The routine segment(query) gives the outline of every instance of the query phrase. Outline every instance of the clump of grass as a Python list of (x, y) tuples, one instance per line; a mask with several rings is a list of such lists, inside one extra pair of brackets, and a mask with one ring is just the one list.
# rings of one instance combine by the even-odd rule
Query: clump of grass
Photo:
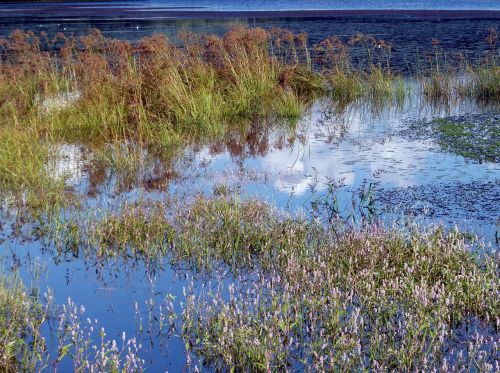
[(472, 83), (472, 95), (480, 100), (490, 101), (494, 101), (500, 99), (500, 66), (494, 66), (488, 68), (484, 67), (480, 67), (471, 69)]
[(3, 188), (11, 187), (18, 190), (29, 188), (37, 189), (47, 182), (47, 176), (45, 170), (49, 157), (49, 149), (43, 144), (32, 139), (34, 134), (31, 130), (25, 132), (21, 129), (8, 128), (0, 130), (0, 182)]
[(303, 105), (298, 96), (294, 93), (290, 91), (285, 91), (281, 93), (279, 101), (274, 102), (273, 105), (274, 109), (273, 110), (276, 115), (281, 118), (292, 119), (298, 119), (303, 112)]
[[(228, 286), (229, 300), (222, 289), (206, 296), (189, 294), (184, 312), (185, 339), (190, 341), (191, 348), (205, 363), (220, 369), (261, 371), (285, 369), (290, 366), (319, 370), (352, 369), (465, 369), (475, 366), (487, 369), (493, 365), (499, 348), (493, 342), (498, 335), (499, 290), (498, 266), (494, 257), (477, 258), (469, 252), (460, 234), (434, 229), (424, 232), (417, 230), (407, 233), (370, 226), (358, 231), (348, 229), (339, 233), (312, 227), (308, 221), (282, 220), (264, 207), (256, 209), (248, 202), (213, 200), (195, 206), (195, 212), (202, 206), (205, 218), (214, 223), (200, 222), (200, 231), (209, 240), (190, 239), (195, 254), (202, 247), (202, 257), (207, 261), (220, 258), (236, 258), (233, 263), (244, 268), (257, 268), (251, 275), (252, 281)], [(463, 324), (485, 337), (476, 339), (472, 332), (464, 336), (458, 332)], [(198, 233), (190, 229), (191, 237), (197, 237)]]
[(57, 210), (71, 201), (71, 194), (66, 190), (64, 174), (57, 178), (51, 173), (50, 160), (57, 163), (59, 156), (51, 144), (35, 139), (33, 131), (29, 129), (17, 128), (10, 128), (4, 129), (0, 128), (0, 197), (9, 209), (9, 214), (16, 215), (15, 219), (24, 222), (36, 220), (39, 215), (49, 213), (51, 209), (54, 214)]
[(117, 256), (124, 258), (131, 257), (135, 258), (139, 257), (152, 260), (164, 257), (169, 253), (170, 246), (173, 240), (173, 230), (166, 216), (166, 211), (163, 205), (146, 202), (123, 204), (117, 212), (96, 213), (89, 216), (76, 214), (67, 219), (60, 216), (42, 222), (40, 232), (48, 240), (48, 244), (53, 247), (61, 254), (69, 252), (76, 256), (83, 255), (87, 257), (97, 257), (105, 260)]
[[(333, 98), (341, 102), (350, 102), (362, 99), (369, 100), (376, 103), (391, 101), (395, 99), (402, 102), (402, 96), (406, 96), (404, 82), (400, 76), (394, 72), (391, 66), (391, 59), (392, 45), (382, 40), (378, 40), (372, 36), (358, 33), (345, 44), (338, 37), (329, 38), (319, 44), (316, 48), (319, 53), (321, 64), (326, 67), (324, 74), (329, 83)], [(364, 54), (365, 58), (361, 64), (354, 65), (351, 58), (349, 48), (362, 50), (358, 53)]]
[[(29, 187), (36, 179), (40, 179), (49, 155), (47, 149), (50, 142), (82, 143), (97, 149), (106, 145), (134, 142), (161, 155), (174, 154), (179, 144), (209, 136), (220, 136), (231, 128), (259, 117), (276, 116), (288, 119), (298, 117), (309, 100), (322, 89), (318, 76), (297, 62), (288, 63), (269, 55), (270, 34), (264, 30), (234, 27), (221, 38), (210, 35), (186, 35), (184, 48), (177, 47), (161, 36), (151, 36), (133, 45), (127, 42), (105, 38), (99, 31), (93, 30), (81, 38), (67, 37), (59, 33), (52, 41), (44, 34), (38, 35), (17, 31), (1, 43), (3, 61), (0, 70), (0, 110), (5, 119), (0, 128), (2, 151), (0, 162), (0, 181), (7, 187)], [(19, 155), (24, 150), (22, 160)]]
[(19, 279), (12, 277), (6, 277), (0, 273), (0, 369), (5, 372), (28, 371), (33, 370), (37, 367), (45, 363), (44, 359), (46, 346), (46, 342), (40, 331), (41, 325), (47, 320), (48, 314), (48, 308), (41, 305), (39, 301), (34, 297), (30, 296), (25, 289)]
[(97, 241), (99, 249), (99, 255), (110, 256), (113, 252), (128, 251), (127, 249), (132, 249), (132, 255), (136, 252), (152, 256), (150, 253), (159, 251), (164, 253), (166, 244), (172, 241), (173, 230), (166, 217), (166, 211), (159, 205), (124, 205), (120, 213), (107, 215), (99, 224), (92, 228), (93, 232), (92, 235)]
[[(71, 359), (74, 371), (139, 372), (143, 371), (144, 362), (138, 355), (142, 346), (137, 342), (135, 338), (127, 339), (125, 333), (122, 334), (121, 345), (115, 341), (107, 340), (104, 328), (100, 328), (97, 320), (85, 319), (85, 307), (76, 305), (70, 298), (60, 309), (56, 309), (52, 303), (52, 296), (50, 292), (43, 301), (35, 290), (32, 294), (28, 294), (20, 281), (15, 278), (8, 278), (0, 273), (0, 369), (5, 372), (34, 371), (45, 371), (50, 367), (57, 370), (58, 366), (63, 360)], [(44, 336), (44, 330), (52, 318), (57, 319), (57, 350), (53, 348)]]
[[(193, 203), (187, 214), (178, 216), (176, 222), (177, 240), (175, 256), (179, 259), (193, 263), (197, 269), (212, 270), (214, 263), (221, 262), (232, 267), (234, 271), (265, 266), (275, 261), (282, 261), (280, 247), (298, 244), (308, 236), (309, 232), (306, 226), (287, 219), (281, 222), (274, 218), (273, 211), (268, 205), (254, 200), (243, 203), (237, 203), (233, 200), (222, 198), (211, 200), (200, 198)], [(291, 227), (295, 227), (287, 238), (276, 233)]]

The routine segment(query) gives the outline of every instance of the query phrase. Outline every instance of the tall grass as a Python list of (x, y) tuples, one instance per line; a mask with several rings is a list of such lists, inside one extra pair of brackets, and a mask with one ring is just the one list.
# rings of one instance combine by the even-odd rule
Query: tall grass
[[(409, 92), (401, 75), (394, 70), (391, 61), (392, 44), (358, 33), (348, 40), (331, 37), (315, 45), (310, 45), (304, 33), (294, 34), (288, 30), (233, 27), (222, 37), (184, 33), (182, 46), (171, 44), (164, 36), (156, 35), (145, 38), (135, 44), (105, 37), (96, 29), (79, 38), (58, 34), (52, 39), (45, 34), (16, 31), (8, 38), (0, 41), (0, 113), (3, 119), (0, 125), (0, 181), (4, 187), (23, 187), (46, 182), (43, 165), (50, 154), (50, 144), (61, 142), (83, 143), (95, 149), (112, 144), (134, 143), (158, 154), (173, 155), (184, 143), (210, 137), (221, 137), (230, 130), (262, 118), (295, 120), (315, 97), (329, 95), (334, 100), (344, 104), (355, 100), (402, 101)], [(424, 95), (431, 99), (449, 98), (454, 95), (468, 95), (483, 100), (498, 100), (500, 82), (495, 30), (491, 30), (488, 39), (489, 50), (484, 60), (474, 64), (462, 61), (454, 68), (435, 40), (427, 68), (420, 72)]]

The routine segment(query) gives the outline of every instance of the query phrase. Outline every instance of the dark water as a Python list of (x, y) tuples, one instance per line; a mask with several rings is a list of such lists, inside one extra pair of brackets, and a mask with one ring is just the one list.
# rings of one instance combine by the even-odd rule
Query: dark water
[(125, 6), (150, 8), (153, 7), (160, 7), (174, 9), (213, 10), (233, 11), (266, 10), (339, 10), (376, 9), (402, 9), (411, 10), (415, 9), (442, 10), (500, 10), (500, 6), (497, 0), (439, 0), (435, 1), (425, 0), (407, 1), (409, 0), (365, 0), (361, 1), (349, 0), (312, 0), (308, 1), (298, 0), (276, 0), (272, 1), (258, 0), (235, 1), (233, 0), (219, 0), (215, 1), (205, 0), (139, 0), (137, 1), (122, 1), (111, 3), (102, 2), (87, 4), (84, 2), (75, 2), (71, 3), (80, 6), (95, 7), (104, 4), (108, 6)]
[(457, 9), (500, 10), (500, 4), (494, 0), (439, 0), (435, 1), (425, 0), (407, 1), (409, 0), (365, 0), (361, 1), (351, 0), (312, 0), (308, 1), (298, 0), (277, 0), (272, 1), (258, 0), (237, 1), (231, 0), (220, 0), (214, 1), (204, 0), (200, 1), (192, 0), (183, 1), (175, 0), (152, 0), (143, 2), (145, 6), (199, 7), (212, 9), (235, 10), (284, 10), (295, 9), (299, 10), (308, 9)]

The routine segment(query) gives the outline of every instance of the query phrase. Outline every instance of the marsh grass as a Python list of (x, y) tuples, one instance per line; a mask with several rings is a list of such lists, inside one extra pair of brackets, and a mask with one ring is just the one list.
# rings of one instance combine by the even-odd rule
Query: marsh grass
[[(159, 34), (145, 38), (135, 44), (105, 37), (96, 29), (79, 38), (58, 34), (51, 38), (45, 33), (15, 31), (9, 38), (0, 40), (0, 113), (3, 119), (0, 128), (0, 181), (5, 189), (26, 188), (49, 183), (43, 166), (51, 156), (50, 143), (84, 144), (99, 154), (110, 145), (132, 143), (166, 157), (172, 157), (187, 143), (223, 136), (229, 131), (269, 117), (293, 123), (317, 97), (327, 95), (341, 104), (364, 99), (376, 102), (402, 102), (410, 92), (403, 78), (391, 65), (392, 44), (359, 32), (347, 41), (333, 36), (311, 46), (305, 33), (294, 34), (287, 30), (234, 27), (221, 37), (188, 33), (181, 34), (182, 46), (175, 45)], [(441, 49), (438, 41), (434, 41), (426, 66), (419, 73), (425, 97), (431, 100), (446, 100), (454, 96), (469, 96), (489, 101), (498, 99), (500, 85), (495, 30), (490, 30), (487, 40), (488, 51), (483, 61), (473, 64), (461, 59), (455, 66)]]
[[(165, 258), (175, 265), (203, 274), (229, 272), (234, 280), (228, 289), (226, 280), (204, 292), (188, 288), (182, 314), (182, 333), (188, 353), (213, 368), (225, 370), (260, 371), (285, 369), (292, 366), (298, 369), (330, 370), (343, 368), (389, 370), (437, 369), (466, 371), (470, 369), (494, 370), (498, 350), (500, 282), (497, 254), (475, 254), (468, 245), (465, 236), (453, 230), (448, 232), (439, 227), (421, 228), (417, 226), (385, 228), (375, 222), (359, 225), (323, 223), (307, 215), (294, 217), (258, 200), (242, 200), (223, 190), (215, 197), (194, 199), (189, 206), (145, 201), (124, 204), (110, 211), (100, 211), (94, 216), (69, 216), (47, 223), (51, 228), (45, 231), (45, 243), (58, 250), (60, 255), (69, 252), (105, 262), (117, 256), (127, 259), (153, 261)], [(71, 304), (69, 314), (79, 313), (78, 308)]]
[[(304, 220), (279, 217), (260, 203), (217, 200), (195, 202), (193, 213), (200, 225), (201, 243), (198, 231), (189, 226), (191, 245), (206, 263), (211, 259), (222, 260), (251, 273), (234, 284), (205, 295), (190, 293), (184, 312), (185, 338), (204, 363), (222, 370), (263, 371), (285, 369), (289, 367), (322, 371), (340, 369), (450, 369), (465, 370), (475, 367), (488, 370), (494, 367), (498, 346), (493, 342), (498, 334), (499, 291), (498, 266), (494, 257), (477, 258), (468, 251), (460, 234), (433, 229), (423, 232), (417, 229), (406, 233), (373, 225), (358, 230), (331, 231)], [(462, 324), (473, 325), (473, 319), (479, 319), (479, 332), (487, 334), (480, 338), (459, 335), (456, 331)], [(244, 278), (254, 278), (249, 284)]]
[[(284, 369), (291, 366), (301, 369), (328, 370), (345, 368), (356, 369), (452, 369), (465, 371), (474, 367), (487, 370), (495, 369), (500, 304), (497, 254), (474, 254), (467, 245), (465, 236), (455, 231), (446, 232), (440, 227), (425, 229), (413, 226), (406, 230), (388, 228), (372, 223), (355, 228), (346, 224), (343, 228), (326, 226), (306, 217), (292, 217), (262, 202), (235, 198), (222, 191), (217, 198), (196, 198), (188, 209), (179, 209), (165, 229), (165, 213), (149, 214), (150, 206), (136, 206), (104, 218), (106, 236), (142, 255), (167, 256), (174, 262), (202, 273), (211, 273), (228, 268), (236, 280), (227, 290), (222, 283), (206, 292), (188, 291), (183, 312), (183, 333), (188, 351), (201, 358), (204, 364), (223, 370), (263, 371)], [(165, 251), (137, 251), (144, 240), (137, 242), (135, 237), (147, 237), (146, 242), (164, 242)], [(135, 224), (126, 223), (131, 215), (135, 216)]]
[(29, 294), (19, 279), (14, 276), (5, 276), (0, 273), (0, 369), (4, 372), (29, 371), (44, 364), (44, 351), (46, 348), (46, 342), (40, 331), (41, 325), (48, 319), (48, 308), (39, 303), (36, 294)]
[[(259, 201), (235, 199), (222, 191), (217, 198), (196, 198), (190, 206), (167, 206), (162, 202), (125, 203), (115, 210), (79, 209), (63, 179), (55, 180), (47, 164), (55, 157), (54, 145), (68, 143), (84, 145), (93, 153), (95, 168), (110, 168), (122, 174), (124, 186), (134, 183), (148, 153), (167, 160), (186, 144), (223, 138), (246, 126), (283, 120), (291, 127), (316, 97), (328, 95), (341, 106), (359, 100), (402, 103), (410, 91), (403, 78), (392, 69), (390, 59), (392, 45), (360, 33), (346, 42), (334, 37), (309, 47), (306, 35), (278, 29), (269, 31), (237, 27), (220, 36), (184, 34), (182, 48), (154, 35), (136, 44), (105, 38), (97, 29), (78, 39), (59, 34), (51, 41), (45, 35), (17, 32), (1, 42), (0, 91), (0, 184), (3, 198), (11, 197), (20, 201), (13, 213), (18, 226), (34, 223), (34, 235), (57, 254), (105, 260), (116, 258), (151, 261), (165, 258), (203, 274), (223, 268), (240, 281), (229, 288), (203, 294), (188, 293), (184, 309), (182, 333), (189, 353), (199, 356), (208, 365), (224, 370), (258, 371), (281, 370), (293, 367), (318, 371), (347, 369), (356, 370), (498, 370), (499, 298), (498, 257), (472, 254), (461, 234), (436, 228), (403, 230), (382, 227), (372, 220), (356, 227), (337, 221), (332, 214), (325, 224), (306, 217), (291, 216)], [(44, 363), (36, 353), (44, 347), (38, 331), (46, 317), (38, 299), (28, 297), (20, 284), (2, 279), (0, 285), (2, 364), (8, 372)], [(435, 41), (428, 68), (418, 78), (426, 99), (439, 101), (464, 96), (497, 101), (499, 81), (496, 42), (490, 32), (487, 60), (453, 69)], [(71, 353), (76, 370), (91, 366), (98, 370), (140, 370), (143, 362), (133, 358), (140, 347), (133, 339), (120, 348), (101, 334), (96, 357), (87, 352), (95, 340), (94, 323), (78, 330), (84, 310), (69, 301), (62, 315), (58, 361)], [(443, 122), (439, 130), (454, 137), (461, 129)], [(351, 49), (363, 52), (364, 59), (353, 62)], [(460, 335), (460, 328), (472, 329), (476, 334)]]
[(165, 206), (147, 202), (138, 202), (136, 203), (125, 203), (115, 212), (98, 211), (87, 214), (83, 211), (77, 210), (72, 210), (67, 213), (40, 219), (38, 231), (39, 236), (45, 240), (46, 246), (53, 249), (60, 255), (70, 253), (77, 257), (82, 256), (86, 258), (99, 258), (105, 261), (115, 257), (153, 260), (165, 257), (169, 254), (171, 244), (173, 240), (173, 230), (171, 223), (167, 220)]

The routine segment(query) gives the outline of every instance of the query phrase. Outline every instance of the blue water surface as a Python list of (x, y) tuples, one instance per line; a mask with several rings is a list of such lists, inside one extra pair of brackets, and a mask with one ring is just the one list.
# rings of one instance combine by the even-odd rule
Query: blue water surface
[(439, 0), (435, 1), (429, 0), (419, 0), (415, 1), (401, 0), (366, 0), (362, 1), (356, 0), (312, 0), (308, 1), (300, 0), (280, 0), (276, 1), (256, 0), (219, 0), (215, 1), (207, 0), (152, 0), (143, 2), (145, 6), (177, 6), (186, 7), (190, 6), (221, 10), (306, 10), (319, 9), (323, 10), (332, 9), (343, 9), (347, 10), (354, 9), (428, 9), (435, 10), (439, 9), (444, 10), (457, 9), (461, 10), (465, 9), (470, 10), (500, 10), (500, 2), (493, 0)]

